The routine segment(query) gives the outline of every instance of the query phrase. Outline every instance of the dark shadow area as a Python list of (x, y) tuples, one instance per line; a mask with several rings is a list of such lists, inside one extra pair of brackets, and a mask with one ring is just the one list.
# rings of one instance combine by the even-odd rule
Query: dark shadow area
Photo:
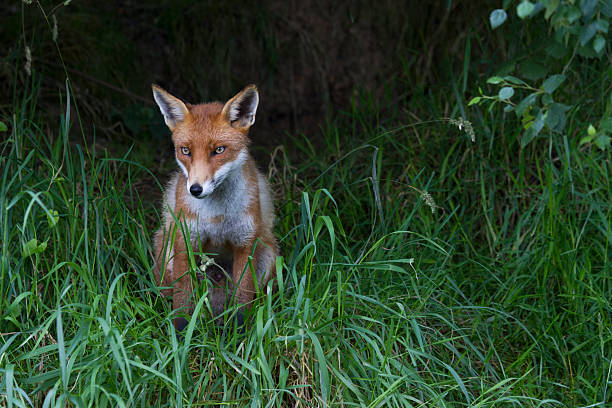
[[(4, 62), (0, 71), (1, 110), (11, 109), (14, 92), (12, 83), (22, 87), (30, 79), (25, 69), (13, 70), (26, 64), (25, 45), (31, 49), (31, 69), (40, 77), (41, 111), (51, 119), (56, 119), (62, 112), (57, 96), (65, 90), (65, 66), (72, 82), (87, 137), (92, 136), (95, 122), (97, 141), (111, 148), (152, 140), (163, 150), (168, 150), (167, 132), (151, 98), (150, 84), (155, 82), (191, 103), (215, 100), (225, 100), (249, 83), (258, 84), (262, 98), (258, 122), (253, 135), (256, 146), (273, 147), (282, 143), (288, 133), (308, 133), (316, 144), (320, 127), (340, 110), (349, 108), (352, 102), (358, 103), (357, 91), (366, 92), (391, 113), (409, 105), (411, 97), (439, 87), (452, 71), (460, 70), (467, 36), (474, 30), (486, 29), (488, 2), (355, 1), (351, 2), (266, 0), (236, 2), (144, 1), (73, 2), (67, 5), (43, 1), (42, 6), (9, 1), (0, 6), (0, 39), (4, 45)], [(487, 45), (480, 44), (472, 50), (480, 55)]]

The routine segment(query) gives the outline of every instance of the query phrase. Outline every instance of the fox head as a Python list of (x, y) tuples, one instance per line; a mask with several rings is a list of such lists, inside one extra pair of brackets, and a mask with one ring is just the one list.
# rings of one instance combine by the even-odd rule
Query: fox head
[(193, 197), (202, 198), (209, 196), (228, 176), (240, 171), (247, 158), (248, 130), (254, 123), (259, 100), (258, 92), (255, 85), (249, 85), (224, 104), (218, 102), (194, 105), (186, 103), (172, 95), (157, 85), (152, 85), (153, 95), (167, 125), (171, 131), (175, 149), (176, 160), (184, 173), (187, 180), (186, 188)]

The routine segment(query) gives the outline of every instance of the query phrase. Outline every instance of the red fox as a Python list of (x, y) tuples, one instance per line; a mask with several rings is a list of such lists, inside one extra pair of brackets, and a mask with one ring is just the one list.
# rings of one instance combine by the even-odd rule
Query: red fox
[[(209, 298), (215, 314), (221, 312), (234, 292), (235, 302), (248, 307), (256, 292), (254, 274), (259, 288), (264, 288), (268, 281), (276, 276), (275, 260), (278, 253), (277, 244), (273, 232), (274, 210), (269, 184), (248, 152), (248, 131), (254, 123), (260, 96), (255, 85), (249, 85), (224, 104), (218, 102), (191, 105), (173, 96), (157, 85), (152, 85), (153, 96), (172, 134), (176, 159), (180, 169), (171, 179), (165, 191), (162, 225), (153, 238), (155, 253), (154, 274), (158, 285), (165, 288), (161, 291), (164, 296), (173, 295), (173, 310), (182, 308), (187, 314), (193, 311), (192, 286), (186, 243), (207, 253), (215, 253), (218, 264), (228, 266), (232, 291), (214, 287)], [(186, 318), (174, 318), (174, 326), (181, 331), (187, 323)], [(240, 325), (243, 318), (239, 311), (238, 320)]]

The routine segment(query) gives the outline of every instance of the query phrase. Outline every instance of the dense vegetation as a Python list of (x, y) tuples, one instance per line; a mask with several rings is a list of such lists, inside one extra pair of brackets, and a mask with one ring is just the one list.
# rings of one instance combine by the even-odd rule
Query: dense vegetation
[[(2, 58), (0, 114), (0, 406), (349, 406), (474, 407), (609, 406), (612, 402), (612, 207), (611, 162), (607, 125), (612, 113), (610, 51), (606, 12), (609, 2), (578, 2), (580, 15), (568, 25), (553, 19), (574, 13), (572, 1), (558, 1), (560, 9), (526, 9), (526, 2), (499, 2), (508, 11), (503, 23), (486, 0), (463, 6), (453, 1), (426, 7), (415, 1), (398, 10), (392, 2), (356, 2), (351, 6), (325, 5), (291, 15), (282, 2), (267, 1), (229, 10), (227, 5), (154, 2), (135, 5), (23, 4), (3, 6), (1, 39), (8, 45)], [(252, 145), (275, 190), (278, 219), (276, 229), (282, 251), (277, 293), (257, 298), (244, 335), (219, 326), (206, 317), (205, 286), (200, 287), (201, 302), (183, 337), (175, 336), (169, 303), (159, 296), (152, 277), (151, 236), (158, 224), (160, 191), (174, 167), (167, 131), (150, 100), (148, 86), (153, 79), (190, 101), (228, 98), (248, 82), (259, 82), (262, 98)], [(364, 42), (332, 45), (345, 30)], [(172, 59), (162, 68), (152, 66), (158, 52)], [(550, 54), (551, 39), (570, 51)], [(598, 24), (590, 38), (580, 32), (594, 22)], [(132, 48), (145, 31), (146, 47)], [(323, 11), (339, 26), (327, 27)], [(556, 39), (558, 30), (578, 26)], [(110, 7), (113, 18), (95, 7)], [(239, 54), (254, 64), (238, 64)]]

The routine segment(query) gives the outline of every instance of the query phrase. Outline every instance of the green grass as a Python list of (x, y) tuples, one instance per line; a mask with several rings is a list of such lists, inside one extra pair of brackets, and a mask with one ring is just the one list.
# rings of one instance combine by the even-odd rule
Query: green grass
[[(292, 158), (277, 152), (271, 166), (278, 211), (277, 231), (284, 255), (277, 294), (260, 298), (249, 319), (245, 336), (222, 330), (206, 318), (194, 318), (182, 339), (176, 339), (168, 302), (159, 296), (151, 275), (151, 235), (159, 223), (156, 202), (137, 192), (144, 182), (161, 188), (149, 170), (130, 158), (148, 150), (135, 144), (123, 157), (109, 157), (105, 151), (69, 139), (71, 97), (63, 95), (64, 117), (54, 129), (41, 126), (36, 111), (37, 88), (24, 89), (1, 149), (0, 220), (1, 252), (0, 308), (2, 315), (0, 403), (7, 406), (322, 406), (475, 407), (606, 406), (611, 400), (612, 279), (609, 250), (612, 217), (609, 155), (578, 148), (576, 138), (556, 137), (535, 142), (529, 149), (518, 149), (519, 124), (507, 121), (504, 147), (492, 138), (503, 115), (495, 112), (474, 122), (477, 142), (444, 121), (404, 126), (385, 121), (366, 95), (324, 128), (322, 146), (303, 136), (286, 141), (300, 152)], [(443, 116), (435, 98), (410, 101), (411, 105), (425, 104)], [(429, 191), (438, 206), (433, 212), (423, 194)], [(569, 124), (569, 135), (584, 125), (576, 119)]]

